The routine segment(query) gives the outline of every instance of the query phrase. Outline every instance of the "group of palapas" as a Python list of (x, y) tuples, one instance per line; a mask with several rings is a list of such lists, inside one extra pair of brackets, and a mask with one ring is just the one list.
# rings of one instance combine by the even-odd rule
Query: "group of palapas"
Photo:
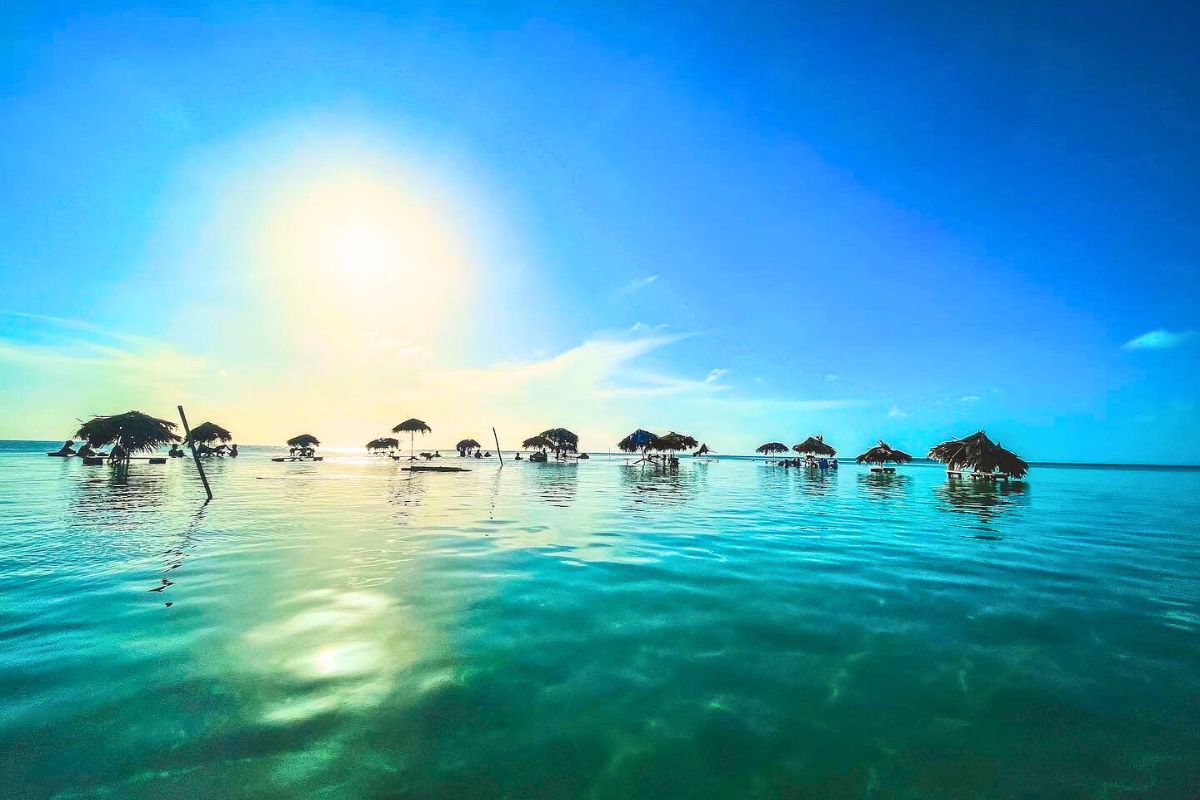
[[(928, 453), (928, 458), (946, 464), (948, 472), (953, 476), (1022, 478), (1028, 473), (1028, 464), (1015, 454), (989, 439), (982, 430), (963, 439), (951, 439), (934, 446)], [(779, 442), (770, 442), (756, 448), (756, 452), (768, 456), (794, 451), (804, 457), (804, 467), (836, 456), (836, 450), (819, 436), (814, 436), (790, 448)], [(912, 461), (912, 456), (881, 441), (855, 458), (856, 463), (871, 465), (873, 470), (895, 471), (886, 464), (902, 464)], [(800, 459), (782, 459), (776, 463), (792, 466), (801, 466)]]
[[(85, 443), (80, 452), (71, 449), (75, 442), (69, 440), (61, 450), (48, 455), (104, 458), (125, 463), (137, 453), (152, 452), (165, 445), (173, 445), (171, 455), (182, 455), (177, 446), (181, 441), (197, 448), (201, 455), (237, 455), (229, 430), (210, 422), (200, 424), (185, 439), (178, 436), (176, 424), (134, 410), (121, 414), (96, 417), (82, 424), (75, 435)], [(966, 438), (946, 440), (930, 449), (927, 457), (946, 464), (952, 475), (1023, 477), (1028, 473), (1028, 463), (989, 439), (982, 430)], [(694, 450), (693, 456), (706, 456), (713, 451), (690, 435), (673, 432), (660, 435), (639, 428), (616, 444), (621, 451), (641, 455), (639, 462), (678, 464), (677, 453)], [(522, 449), (533, 452), (529, 461), (584, 459), (588, 454), (579, 452), (579, 437), (567, 428), (551, 428), (522, 441)], [(765, 457), (795, 451), (807, 465), (835, 458), (836, 449), (815, 435), (790, 448), (780, 442), (769, 442), (755, 449)], [(882, 442), (857, 456), (855, 461), (886, 469), (885, 465), (909, 463), (913, 457)], [(289, 458), (275, 460), (321, 460), (314, 452), (320, 441), (309, 433), (288, 439)], [(415, 458), (415, 435), (433, 432), (423, 420), (411, 418), (393, 427), (392, 432), (410, 434), (410, 458)], [(401, 443), (394, 437), (374, 439), (366, 445), (371, 451), (396, 450)], [(482, 455), (480, 443), (473, 439), (463, 439), (456, 447), (460, 456)], [(776, 462), (800, 466), (800, 460), (783, 459)], [(108, 454), (97, 450), (112, 445)], [(422, 453), (428, 457), (441, 455)]]

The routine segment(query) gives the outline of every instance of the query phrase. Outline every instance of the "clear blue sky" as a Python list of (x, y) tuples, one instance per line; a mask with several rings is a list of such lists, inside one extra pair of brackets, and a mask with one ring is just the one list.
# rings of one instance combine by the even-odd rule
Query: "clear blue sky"
[(64, 436), (76, 417), (140, 407), (166, 415), (181, 400), (257, 442), (319, 426), (347, 445), (416, 414), (451, 442), (500, 421), (516, 438), (555, 424), (578, 428), (601, 450), (633, 426), (687, 429), (725, 453), (822, 432), (848, 455), (880, 438), (911, 451), (981, 428), (1031, 459), (1196, 462), (1200, 441), (1200, 17), (1193, 5), (939, 3), (692, 5), (673, 10), (646, 4), (204, 4), (4, 5), (0, 22), (0, 436)]

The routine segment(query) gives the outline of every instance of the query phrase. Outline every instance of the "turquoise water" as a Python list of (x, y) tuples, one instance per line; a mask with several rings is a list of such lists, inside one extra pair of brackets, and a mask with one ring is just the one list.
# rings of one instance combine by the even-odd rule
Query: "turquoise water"
[(952, 489), (936, 467), (916, 465), (889, 480), (850, 466), (825, 477), (743, 461), (684, 463), (677, 475), (657, 475), (600, 458), (574, 466), (469, 462), (470, 473), (409, 475), (388, 460), (330, 452), (320, 464), (274, 464), (258, 448), (208, 466), (217, 500), (205, 507), (192, 464), (134, 465), (125, 473), (42, 456), (46, 445), (0, 444), (0, 797), (768, 798), (1196, 797), (1200, 780), (1200, 472), (1035, 468), (1026, 487)]

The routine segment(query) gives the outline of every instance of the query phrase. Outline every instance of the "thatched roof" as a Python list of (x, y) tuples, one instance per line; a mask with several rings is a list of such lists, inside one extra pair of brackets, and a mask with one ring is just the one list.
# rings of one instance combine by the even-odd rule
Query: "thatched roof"
[(880, 464), (889, 462), (896, 463), (906, 463), (912, 461), (912, 456), (908, 454), (890, 447), (886, 442), (879, 440), (878, 444), (856, 457), (857, 463)]
[(699, 442), (693, 437), (689, 435), (677, 433), (673, 431), (659, 438), (653, 446), (654, 450), (675, 452), (685, 450), (689, 450), (698, 446)]
[(394, 449), (399, 446), (399, 442), (396, 438), (388, 437), (373, 439), (365, 445), (368, 450)]
[(707, 444), (701, 444), (700, 448), (698, 449), (694, 455), (699, 456), (706, 455), (713, 451), (711, 451)]
[(837, 453), (833, 447), (825, 443), (822, 436), (819, 435), (815, 437), (810, 437), (803, 442), (795, 445), (792, 449), (796, 452), (802, 454), (811, 454), (821, 456), (833, 456)]
[(579, 440), (577, 435), (569, 430), (561, 427), (559, 428), (554, 428), (543, 431), (541, 435), (545, 437), (551, 441), (553, 449), (558, 453), (569, 452), (576, 452)]
[(768, 442), (756, 448), (756, 452), (761, 454), (768, 455), (787, 452), (789, 448), (785, 444), (778, 442)]
[(191, 429), (191, 434), (183, 440), (186, 442), (194, 442), (198, 444), (207, 444), (214, 441), (230, 442), (233, 438), (230, 432), (222, 427), (211, 422), (205, 422)]
[(395, 426), (392, 430), (393, 433), (398, 433), (405, 432), (426, 434), (433, 431), (425, 422), (415, 418), (411, 418)]
[(481, 447), (480, 443), (473, 439), (465, 439), (458, 442), (456, 446), (456, 450), (464, 451), (470, 449), (476, 449)]
[(648, 431), (642, 429), (638, 429), (620, 441), (617, 446), (621, 451), (630, 453), (639, 452), (648, 449), (653, 448), (658, 439), (656, 435)]
[(928, 453), (929, 458), (945, 463), (951, 469), (989, 473), (998, 471), (1020, 478), (1028, 473), (1028, 464), (1016, 455), (990, 440), (982, 430), (962, 439), (953, 439), (934, 446)]
[(286, 444), (291, 447), (314, 447), (320, 445), (320, 441), (314, 436), (310, 434), (302, 434), (287, 440)]
[(553, 441), (544, 435), (540, 434), (527, 439), (522, 442), (522, 449), (528, 449), (546, 450), (553, 449), (555, 445)]
[(85, 440), (94, 447), (98, 447), (110, 444), (118, 444), (129, 453), (153, 450), (162, 445), (180, 441), (180, 437), (173, 431), (177, 428), (175, 423), (152, 417), (139, 411), (131, 411), (111, 416), (98, 416), (81, 425), (75, 436)]

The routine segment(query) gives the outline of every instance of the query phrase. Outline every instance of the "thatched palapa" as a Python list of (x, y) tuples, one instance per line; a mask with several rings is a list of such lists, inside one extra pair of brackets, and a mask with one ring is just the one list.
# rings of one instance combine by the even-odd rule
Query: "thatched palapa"
[(522, 442), (522, 449), (544, 451), (549, 450), (554, 448), (554, 442), (544, 435), (540, 434), (527, 439)]
[(950, 470), (962, 470), (986, 475), (999, 472), (1017, 478), (1024, 477), (1028, 471), (1028, 464), (1016, 455), (990, 440), (982, 430), (962, 439), (953, 439), (935, 446), (929, 451), (928, 458), (945, 463)]
[(699, 442), (693, 437), (689, 435), (672, 432), (658, 438), (652, 449), (660, 451), (675, 453), (679, 451), (689, 450), (698, 446)]
[(640, 452), (644, 454), (649, 449), (653, 449), (658, 439), (655, 434), (642, 429), (638, 429), (620, 441), (617, 446), (621, 451), (629, 453), (636, 453)]
[(136, 411), (131, 411), (116, 415), (95, 417), (81, 426), (75, 435), (97, 448), (110, 444), (118, 445), (128, 455), (137, 452), (152, 451), (163, 445), (180, 441), (180, 437), (175, 433), (176, 424)]
[(795, 445), (792, 449), (799, 454), (831, 457), (836, 454), (836, 450), (831, 446), (824, 442), (822, 436), (819, 435), (814, 437), (810, 437), (803, 442)]
[(756, 448), (756, 452), (765, 455), (770, 455), (782, 453), (786, 453), (789, 449), (785, 444), (778, 442), (768, 442)]
[(465, 439), (459, 441), (456, 445), (456, 450), (459, 452), (460, 456), (465, 456), (469, 451), (478, 449), (481, 447), (480, 443), (473, 439)]
[(576, 434), (567, 429), (559, 427), (550, 429), (543, 431), (541, 435), (552, 442), (552, 447), (557, 458), (562, 458), (568, 453), (577, 452), (579, 439)]
[(856, 463), (879, 464), (884, 464), (889, 462), (898, 464), (910, 462), (913, 456), (890, 447), (886, 442), (879, 440), (878, 444), (856, 457)]
[(215, 441), (226, 443), (231, 441), (233, 437), (228, 430), (211, 422), (205, 422), (191, 429), (190, 436), (185, 437), (184, 442), (207, 445)]
[(399, 443), (398, 439), (391, 437), (383, 437), (372, 440), (365, 445), (368, 450), (381, 450), (394, 449), (398, 447)]
[(287, 440), (286, 444), (290, 447), (313, 447), (320, 446), (320, 441), (314, 436), (310, 434), (302, 434)]
[(415, 460), (414, 449), (415, 451), (415, 434), (420, 433), (423, 435), (427, 433), (431, 433), (432, 429), (423, 421), (415, 418), (411, 418), (401, 423), (397, 424), (391, 431), (394, 433), (410, 432), (410, 460)]

